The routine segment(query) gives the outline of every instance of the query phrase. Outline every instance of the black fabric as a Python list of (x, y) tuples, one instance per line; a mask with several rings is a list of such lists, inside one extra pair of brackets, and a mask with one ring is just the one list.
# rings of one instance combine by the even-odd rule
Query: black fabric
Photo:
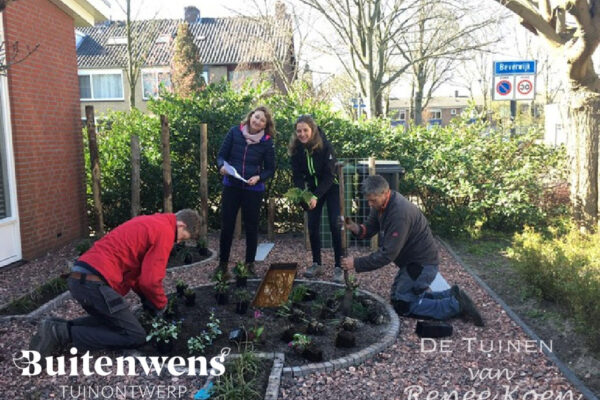
[(69, 279), (68, 284), (71, 294), (90, 315), (70, 321), (70, 332), (72, 340), (74, 346), (81, 350), (112, 349), (131, 348), (145, 343), (146, 333), (143, 328), (122, 297), (110, 287), (101, 282), (86, 281), (82, 283), (77, 279)]
[(294, 186), (304, 190), (306, 184), (309, 189), (318, 199), (325, 195), (336, 181), (336, 172), (335, 165), (337, 161), (334, 152), (332, 145), (328, 142), (320, 128), (319, 133), (323, 141), (323, 148), (308, 155), (312, 160), (310, 165), (314, 167), (314, 174), (310, 169), (307, 159), (307, 155), (303, 145), (297, 147), (291, 158), (293, 181)]
[[(217, 156), (217, 165), (220, 170), (226, 160), (231, 165), (246, 179), (256, 175), (260, 175), (260, 182), (264, 182), (273, 176), (275, 169), (274, 142), (271, 137), (267, 140), (263, 140), (258, 143), (250, 145), (247, 144), (239, 126), (231, 128), (224, 140)], [(230, 179), (232, 185), (239, 187), (249, 187), (245, 183), (237, 179)]]
[(313, 262), (321, 265), (321, 249), (320, 230), (322, 210), (324, 204), (326, 203), (334, 253), (335, 267), (341, 267), (341, 253), (342, 255), (341, 244), (340, 217), (339, 190), (339, 185), (332, 185), (324, 196), (318, 199), (316, 207), (312, 210), (308, 210), (308, 226)]
[(236, 187), (224, 186), (222, 194), (222, 203), (221, 207), (222, 221), (220, 237), (220, 262), (229, 262), (230, 252), (237, 214), (240, 207), (242, 212), (242, 219), (246, 235), (246, 263), (254, 262), (256, 254), (258, 235), (258, 228), (262, 198), (263, 192), (258, 192), (240, 189)]

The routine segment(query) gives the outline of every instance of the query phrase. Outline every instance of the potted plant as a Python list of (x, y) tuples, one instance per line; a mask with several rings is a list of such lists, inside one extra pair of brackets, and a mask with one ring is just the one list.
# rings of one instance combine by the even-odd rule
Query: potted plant
[(216, 296), (217, 304), (224, 305), (228, 303), (228, 288), (229, 286), (222, 271), (218, 271), (214, 276)]
[(196, 294), (194, 290), (189, 288), (187, 288), (186, 290), (185, 288), (184, 294), (185, 302), (186, 306), (194, 306), (195, 304)]
[(152, 340), (160, 354), (166, 354), (172, 351), (181, 329), (180, 322), (170, 322), (160, 318), (156, 318), (152, 323), (152, 328), (146, 338), (149, 343)]
[(176, 297), (171, 297), (168, 301), (164, 314), (165, 319), (173, 319), (177, 318), (178, 312), (178, 301)]
[(305, 334), (295, 333), (293, 339), (288, 345), (296, 352), (300, 354), (305, 358), (312, 362), (318, 362), (322, 361), (323, 357), (322, 350), (318, 349), (313, 343), (311, 338)]
[(236, 302), (236, 313), (243, 315), (247, 312), (252, 296), (250, 292), (244, 289), (239, 289), (234, 292), (234, 299)]
[(177, 294), (180, 298), (181, 297), (184, 295), (184, 291), (188, 288), (188, 285), (182, 280), (180, 279), (176, 281), (176, 286)]
[(236, 278), (236, 286), (239, 287), (246, 287), (247, 283), (247, 279), (249, 275), (249, 271), (245, 263), (241, 262), (237, 262), (233, 269), (233, 272)]
[(200, 256), (204, 256), (205, 257), (209, 255), (208, 249), (207, 246), (207, 242), (205, 238), (200, 238), (196, 243), (196, 247), (198, 252)]

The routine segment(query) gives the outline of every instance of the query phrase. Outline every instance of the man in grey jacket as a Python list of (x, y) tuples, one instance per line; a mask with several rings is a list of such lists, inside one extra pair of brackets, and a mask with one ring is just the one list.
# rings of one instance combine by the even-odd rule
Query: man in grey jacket
[(377, 251), (367, 256), (354, 258), (350, 257), (342, 258), (342, 267), (348, 271), (365, 272), (375, 270), (393, 262), (400, 268), (391, 287), (391, 302), (398, 314), (406, 316), (425, 317), (440, 320), (444, 320), (461, 315), (471, 319), (478, 326), (484, 326), (483, 319), (469, 296), (456, 285), (450, 289), (439, 292), (432, 292), (429, 287), (438, 272), (439, 257), (437, 247), (427, 220), (418, 208), (399, 193), (391, 191), (386, 180), (378, 174), (365, 179), (362, 185), (364, 194), (371, 209), (370, 214), (365, 224), (359, 225), (349, 219), (345, 225), (354, 235), (362, 239), (379, 234), (380, 247)]

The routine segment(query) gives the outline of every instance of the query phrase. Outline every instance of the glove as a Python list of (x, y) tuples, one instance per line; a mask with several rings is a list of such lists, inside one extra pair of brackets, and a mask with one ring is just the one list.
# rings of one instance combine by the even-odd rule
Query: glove
[(162, 316), (166, 307), (162, 309), (158, 309), (154, 304), (145, 298), (142, 294), (138, 294), (140, 298), (142, 304), (143, 310), (149, 313), (150, 315), (155, 316)]
[(413, 286), (412, 289), (411, 289), (414, 294), (418, 296), (425, 292), (428, 288), (429, 287), (423, 287)]

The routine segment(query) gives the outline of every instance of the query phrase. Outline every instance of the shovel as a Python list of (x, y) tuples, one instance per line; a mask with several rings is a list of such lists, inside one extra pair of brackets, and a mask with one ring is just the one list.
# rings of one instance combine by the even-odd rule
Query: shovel
[[(337, 169), (339, 185), (340, 210), (341, 238), (342, 257), (347, 257), (347, 241), (345, 229), (345, 190), (343, 170), (343, 163), (339, 162), (336, 165)], [(354, 287), (354, 286), (350, 280), (349, 272), (344, 269), (344, 280), (346, 285), (342, 304), (342, 313), (347, 316), (351, 315)]]

